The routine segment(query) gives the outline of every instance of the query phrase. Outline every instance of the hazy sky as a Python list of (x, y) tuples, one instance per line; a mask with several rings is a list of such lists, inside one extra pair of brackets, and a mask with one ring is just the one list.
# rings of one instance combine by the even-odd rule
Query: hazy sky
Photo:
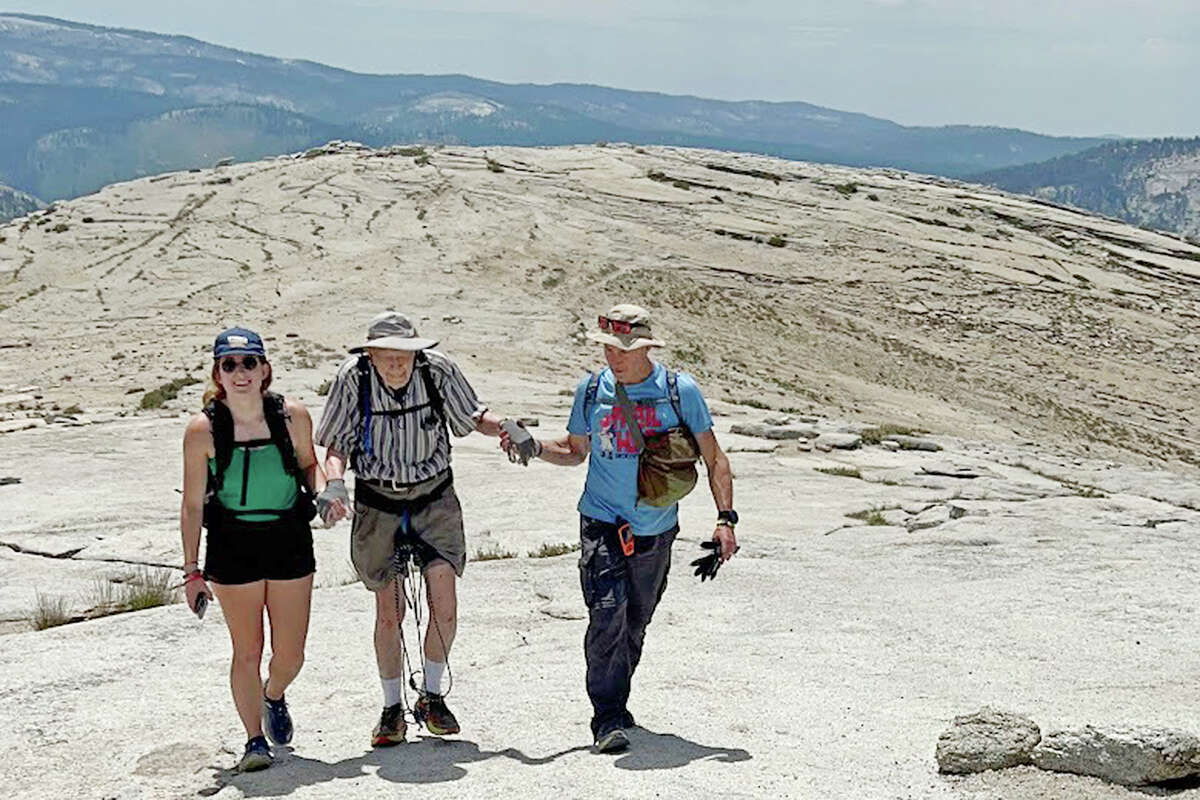
[(404, 0), (127, 0), (0, 0), (0, 8), (108, 25), (190, 35), (210, 42), (275, 56), (303, 58), (358, 71), (386, 73), (460, 73), (507, 82), (580, 82), (728, 99), (798, 100), (887, 118), (906, 124), (998, 124), (1057, 134), (1200, 135), (1200, 0), (744, 0), (737, 2), (710, 0), (452, 0), (420, 3)]

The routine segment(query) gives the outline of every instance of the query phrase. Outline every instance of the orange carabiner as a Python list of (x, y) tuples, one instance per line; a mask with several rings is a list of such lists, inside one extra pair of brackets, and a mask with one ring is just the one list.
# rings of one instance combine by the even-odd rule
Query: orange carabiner
[(631, 530), (629, 523), (625, 523), (617, 528), (618, 538), (620, 542), (623, 554), (627, 557), (633, 556), (635, 550), (634, 535)]

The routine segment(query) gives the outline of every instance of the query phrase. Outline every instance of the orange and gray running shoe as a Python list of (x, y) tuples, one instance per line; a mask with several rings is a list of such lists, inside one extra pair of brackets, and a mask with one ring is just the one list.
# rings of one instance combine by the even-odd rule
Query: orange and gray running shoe
[(404, 718), (404, 708), (402, 702), (383, 708), (380, 718), (373, 731), (371, 743), (373, 747), (387, 747), (404, 743), (407, 729), (407, 724)]
[(460, 726), (453, 713), (447, 708), (442, 695), (422, 692), (414, 708), (414, 717), (432, 734), (441, 736), (460, 733)]

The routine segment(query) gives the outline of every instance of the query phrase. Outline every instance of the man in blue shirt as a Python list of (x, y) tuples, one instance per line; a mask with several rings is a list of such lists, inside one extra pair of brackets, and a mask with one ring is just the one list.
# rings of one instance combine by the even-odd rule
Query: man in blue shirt
[[(630, 744), (624, 729), (635, 724), (627, 706), (632, 676), (640, 660), (646, 628), (666, 586), (673, 542), (679, 529), (677, 504), (657, 508), (638, 500), (637, 474), (640, 451), (617, 396), (617, 384), (624, 388), (642, 437), (683, 425), (693, 434), (707, 469), (709, 486), (719, 515), (712, 537), (715, 554), (710, 573), (737, 550), (730, 464), (713, 435), (711, 417), (698, 385), (690, 375), (672, 372), (650, 359), (650, 348), (664, 345), (651, 334), (649, 312), (633, 304), (614, 306), (587, 336), (603, 345), (608, 368), (579, 382), (565, 438), (533, 443), (537, 458), (568, 467), (588, 461), (588, 474), (578, 509), (581, 515), (581, 584), (590, 615), (585, 641), (588, 693), (593, 705), (592, 731), (597, 752), (617, 752)], [(670, 381), (677, 387), (677, 403), (671, 396)], [(509, 437), (503, 434), (501, 447), (510, 447)]]

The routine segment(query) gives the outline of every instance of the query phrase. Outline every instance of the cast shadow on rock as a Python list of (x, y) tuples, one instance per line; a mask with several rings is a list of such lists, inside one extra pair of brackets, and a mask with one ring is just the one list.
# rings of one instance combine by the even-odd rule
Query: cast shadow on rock
[[(232, 769), (214, 768), (213, 785), (200, 790), (198, 794), (204, 797), (215, 795), (228, 785), (234, 785), (246, 797), (279, 797), (288, 795), (301, 788), (339, 780), (349, 780), (368, 776), (396, 783), (429, 784), (459, 780), (468, 774), (462, 766), (502, 756), (532, 767), (547, 764), (569, 753), (589, 750), (588, 746), (578, 746), (543, 757), (531, 757), (513, 748), (494, 751), (481, 750), (477, 744), (468, 740), (422, 736), (416, 740), (394, 748), (374, 749), (362, 755), (331, 763), (295, 755), (291, 748), (276, 748), (277, 762), (269, 769), (252, 773), (239, 773)], [(377, 767), (373, 777), (367, 768)]]
[(710, 747), (694, 742), (674, 734), (658, 733), (636, 726), (626, 730), (630, 740), (630, 749), (618, 757), (614, 764), (618, 768), (632, 770), (660, 770), (681, 768), (695, 761), (707, 759), (727, 763), (735, 763), (749, 760), (753, 757), (745, 749)]

